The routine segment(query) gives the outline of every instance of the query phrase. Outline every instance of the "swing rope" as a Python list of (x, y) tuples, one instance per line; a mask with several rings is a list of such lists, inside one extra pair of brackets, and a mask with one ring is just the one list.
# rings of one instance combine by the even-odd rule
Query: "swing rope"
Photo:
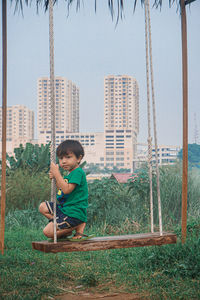
[[(50, 59), (50, 101), (51, 121), (51, 145), (50, 154), (51, 162), (56, 163), (55, 139), (55, 86), (54, 81), (55, 83), (54, 72), (54, 40), (53, 19), (53, 0), (49, 0), (49, 39)], [(54, 204), (53, 208), (54, 214), (53, 218), (54, 230), (54, 243), (58, 242), (57, 241), (56, 226), (56, 183), (54, 177), (51, 182), (51, 200)]]
[[(149, 63), (147, 63), (148, 55), (149, 51), (150, 63), (151, 87), (152, 102), (153, 116), (154, 139), (155, 141), (155, 152), (157, 183), (157, 191), (158, 203), (159, 225), (159, 229), (161, 237), (163, 235), (162, 224), (161, 202), (160, 195), (160, 179), (158, 160), (158, 147), (157, 140), (156, 119), (155, 97), (154, 88), (153, 66), (152, 57), (152, 48), (151, 31), (150, 10), (149, 0), (145, 0), (145, 29), (146, 35), (145, 33), (146, 41), (146, 69), (149, 69)], [(152, 147), (151, 140), (151, 136), (149, 133), (148, 138), (148, 145), (149, 151), (150, 153), (150, 148)], [(150, 193), (153, 193), (152, 192), (152, 167), (150, 167), (151, 172), (150, 179)], [(153, 209), (151, 199), (152, 201), (152, 195), (150, 194), (150, 199), (151, 217), (152, 219), (153, 214)], [(150, 130), (150, 109), (148, 106), (148, 130)], [(150, 154), (149, 154), (148, 163), (150, 165), (151, 165)], [(147, 99), (149, 96), (149, 92), (147, 89), (147, 95), (148, 93)], [(149, 77), (149, 71), (147, 71), (147, 76)], [(147, 84), (149, 84), (149, 78), (147, 80)], [(152, 228), (152, 220), (151, 221), (151, 230)], [(147, 28), (147, 23), (148, 25), (148, 31)], [(149, 43), (149, 47), (148, 49), (148, 45)]]
[[(149, 170), (150, 190), (150, 204), (151, 226), (151, 232), (154, 233), (153, 210), (153, 199), (152, 176), (152, 146), (151, 127), (150, 104), (150, 99), (149, 68), (150, 70), (151, 82), (152, 107), (153, 113), (153, 123), (155, 146), (155, 155), (156, 165), (157, 185), (158, 206), (159, 220), (159, 227), (160, 235), (163, 235), (162, 226), (161, 202), (160, 195), (160, 187), (158, 157), (157, 133), (156, 126), (156, 113), (155, 104), (154, 81), (153, 73), (152, 50), (151, 30), (150, 15), (150, 9), (149, 0), (145, 0), (145, 34), (146, 56), (146, 67), (147, 89), (147, 103), (148, 125), (148, 166)], [(54, 80), (54, 41), (53, 18), (53, 0), (49, 0), (49, 35), (50, 57), (50, 93), (51, 115), (51, 162), (56, 162), (55, 147), (55, 101)], [(57, 241), (56, 226), (56, 188), (55, 179), (53, 179), (51, 185), (51, 200), (54, 204), (54, 243), (58, 242)], [(149, 67), (149, 60), (150, 62), (150, 68)]]

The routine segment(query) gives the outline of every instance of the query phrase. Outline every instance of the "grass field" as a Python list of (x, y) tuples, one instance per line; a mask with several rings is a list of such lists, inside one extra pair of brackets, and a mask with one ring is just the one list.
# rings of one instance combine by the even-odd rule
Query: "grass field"
[[(51, 299), (55, 296), (65, 292), (85, 290), (92, 292), (121, 292), (138, 293), (142, 299), (200, 299), (199, 279), (200, 269), (200, 243), (199, 234), (200, 224), (199, 220), (190, 220), (188, 224), (188, 236), (187, 241), (183, 246), (180, 242), (180, 227), (174, 228), (179, 237), (177, 245), (171, 245), (152, 247), (112, 250), (89, 252), (46, 254), (32, 250), (31, 241), (44, 239), (41, 228), (44, 224), (44, 219), (33, 212), (32, 215), (27, 211), (17, 211), (7, 216), (6, 221), (5, 244), (5, 251), (4, 256), (0, 255), (0, 299), (32, 299)], [(97, 235), (104, 235), (112, 230), (112, 234), (119, 233), (119, 228), (112, 228), (104, 224), (101, 228), (89, 227), (86, 233), (94, 233)], [(126, 233), (130, 229), (122, 226), (121, 231)]]

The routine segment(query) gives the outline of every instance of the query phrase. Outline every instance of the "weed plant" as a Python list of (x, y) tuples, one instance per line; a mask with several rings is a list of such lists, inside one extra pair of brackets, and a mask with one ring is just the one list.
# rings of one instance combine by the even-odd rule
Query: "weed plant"
[(5, 222), (5, 226), (10, 230), (15, 230), (21, 228), (27, 228), (36, 229), (40, 229), (40, 230), (46, 226), (47, 221), (39, 212), (37, 208), (31, 208), (24, 210), (20, 210), (16, 209), (15, 211), (11, 211), (6, 215)]
[(6, 205), (6, 212), (17, 209), (24, 209), (30, 207), (38, 207), (39, 203), (45, 200), (50, 199), (50, 181), (47, 173), (43, 172), (39, 172), (31, 175), (29, 171), (25, 169), (20, 169), (20, 168), (8, 175), (7, 178), (7, 182)]
[[(182, 191), (182, 169), (181, 165), (177, 163), (177, 164), (161, 168), (160, 184), (161, 188), (161, 197), (164, 220), (167, 223), (170, 219), (173, 224), (178, 224), (181, 220), (181, 213)], [(200, 208), (196, 209), (198, 205), (199, 208), (200, 200), (200, 170), (194, 168), (189, 171), (188, 182), (188, 209), (189, 215), (199, 217), (199, 209)]]
[[(163, 223), (169, 226), (175, 225), (180, 223), (181, 219), (181, 212), (182, 190), (182, 166), (178, 163), (170, 166), (164, 166), (160, 168), (160, 189), (161, 199), (162, 213)], [(140, 215), (137, 213), (136, 215), (138, 216), (145, 214), (149, 215), (149, 185), (148, 168), (143, 169), (138, 171), (137, 178), (134, 177), (132, 181), (129, 182), (129, 188), (136, 197), (140, 196), (140, 203), (138, 200), (136, 209), (140, 211)], [(189, 171), (188, 182), (188, 212), (191, 217), (199, 217), (200, 197), (200, 170), (194, 168)], [(157, 192), (155, 173), (153, 175), (153, 188), (154, 210), (154, 220), (155, 224), (158, 224), (158, 215)], [(143, 195), (143, 200), (141, 196), (141, 195)]]
[(111, 225), (118, 225), (123, 223), (127, 218), (131, 221), (136, 221), (136, 215), (134, 211), (134, 205), (135, 199), (128, 190), (128, 186), (119, 184), (115, 180), (111, 180), (107, 178), (103, 178), (102, 180), (96, 180), (92, 183), (89, 184), (89, 198), (88, 219), (90, 225), (95, 224), (101, 225), (105, 223), (109, 223)]

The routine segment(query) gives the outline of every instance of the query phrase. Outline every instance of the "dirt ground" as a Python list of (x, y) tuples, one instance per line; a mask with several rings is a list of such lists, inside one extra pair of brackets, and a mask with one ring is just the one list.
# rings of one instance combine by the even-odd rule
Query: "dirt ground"
[(145, 299), (141, 297), (140, 298), (139, 294), (121, 293), (103, 294), (99, 294), (97, 293), (93, 294), (85, 292), (82, 292), (78, 293), (70, 293), (61, 295), (56, 297), (56, 299), (61, 300), (91, 300), (95, 299), (104, 300), (128, 300)]

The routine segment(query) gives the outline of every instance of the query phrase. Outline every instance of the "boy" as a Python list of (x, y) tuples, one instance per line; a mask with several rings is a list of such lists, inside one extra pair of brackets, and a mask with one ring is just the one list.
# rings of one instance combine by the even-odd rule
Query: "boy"
[[(82, 146), (78, 141), (72, 140), (66, 140), (59, 145), (56, 151), (56, 154), (59, 159), (60, 167), (69, 172), (67, 176), (63, 178), (59, 170), (59, 165), (51, 163), (49, 175), (50, 179), (55, 178), (58, 191), (57, 194), (57, 200), (59, 204), (56, 205), (57, 238), (64, 236), (70, 235), (75, 228), (76, 233), (73, 239), (80, 239), (84, 236), (83, 232), (86, 225), (87, 218), (88, 196), (88, 190), (85, 172), (79, 167), (79, 165), (84, 155), (84, 150)], [(40, 204), (39, 210), (43, 215), (49, 219), (49, 223), (43, 230), (44, 234), (49, 238), (53, 238), (54, 233), (53, 224), (53, 202), (45, 201)]]

